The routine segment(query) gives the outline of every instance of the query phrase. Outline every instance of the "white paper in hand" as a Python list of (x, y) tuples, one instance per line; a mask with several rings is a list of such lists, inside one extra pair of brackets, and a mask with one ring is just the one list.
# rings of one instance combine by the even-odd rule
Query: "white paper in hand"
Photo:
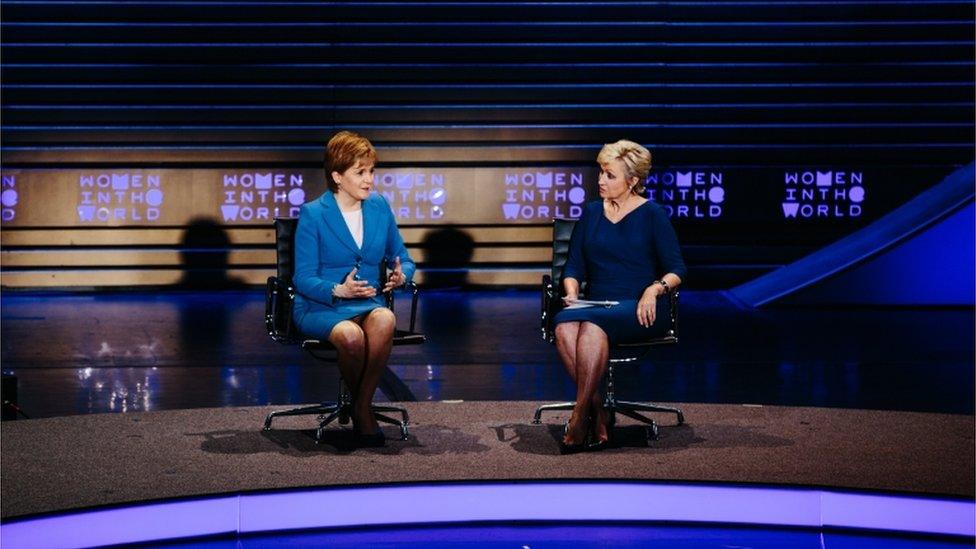
[(619, 304), (619, 301), (598, 301), (577, 299), (570, 305), (569, 305), (564, 308), (568, 310), (592, 307), (601, 307), (608, 308)]

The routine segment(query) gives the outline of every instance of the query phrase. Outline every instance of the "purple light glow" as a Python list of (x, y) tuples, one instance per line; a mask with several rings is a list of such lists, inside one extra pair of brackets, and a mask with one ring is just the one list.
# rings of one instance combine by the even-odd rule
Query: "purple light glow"
[(837, 527), (968, 536), (976, 535), (973, 519), (976, 505), (971, 501), (899, 496), (874, 495), (804, 489), (586, 481), (554, 483), (545, 482), (446, 484), (335, 488), (228, 496), (172, 503), (149, 504), (18, 521), (0, 525), (0, 543), (6, 547), (77, 547), (178, 539), (193, 536), (355, 526), (425, 524), (480, 521), (670, 521), (769, 526)]
[(140, 504), (130, 507), (93, 511), (87, 511), (64, 515), (0, 524), (0, 545), (11, 549), (34, 548), (57, 548), (66, 549), (180, 538), (238, 532), (239, 495), (189, 501), (154, 504)]
[(844, 493), (822, 492), (822, 522), (825, 526), (908, 531), (922, 533), (937, 533), (967, 536), (973, 536), (976, 531), (976, 505), (972, 502), (940, 500), (924, 500), (917, 498)]
[[(820, 516), (819, 493), (785, 489), (714, 487), (702, 486), (583, 482), (566, 484), (546, 483), (375, 487), (368, 489), (342, 489), (248, 496), (241, 497), (241, 532), (258, 532), (277, 529), (298, 529), (360, 525), (431, 523), (467, 521), (500, 521), (523, 520), (561, 521), (591, 520), (634, 521), (692, 521), (746, 524), (820, 526)], [(329, 505), (336, 501), (344, 501), (342, 506)]]

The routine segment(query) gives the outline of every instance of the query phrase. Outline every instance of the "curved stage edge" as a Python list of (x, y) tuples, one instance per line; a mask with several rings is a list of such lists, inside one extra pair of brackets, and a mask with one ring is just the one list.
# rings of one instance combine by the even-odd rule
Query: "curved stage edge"
[(84, 547), (183, 539), (222, 535), (238, 535), (331, 528), (471, 523), (592, 522), (689, 523), (858, 530), (973, 537), (976, 533), (973, 522), (976, 504), (966, 500), (815, 489), (649, 482), (562, 481), (556, 482), (509, 482), (445, 483), (308, 489), (237, 494), (100, 509), (7, 522), (0, 527), (0, 541), (6, 547)]

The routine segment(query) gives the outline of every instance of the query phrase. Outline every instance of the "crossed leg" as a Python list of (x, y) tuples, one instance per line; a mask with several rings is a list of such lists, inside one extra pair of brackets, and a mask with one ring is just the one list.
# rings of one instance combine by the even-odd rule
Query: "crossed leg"
[(606, 441), (608, 438), (606, 413), (599, 392), (600, 383), (606, 371), (609, 354), (609, 343), (607, 335), (599, 326), (590, 322), (567, 322), (556, 325), (556, 341), (557, 351), (565, 368), (577, 387), (577, 399), (569, 425), (569, 430), (563, 442), (567, 444), (579, 444), (586, 438), (586, 422), (591, 422), (594, 438), (598, 441)]
[(376, 433), (379, 428), (371, 409), (372, 400), (390, 355), (395, 324), (395, 314), (388, 308), (380, 307), (358, 317), (338, 323), (329, 335), (329, 340), (337, 349), (340, 372), (348, 387), (352, 398), (352, 417), (356, 431), (361, 434), (367, 435)]

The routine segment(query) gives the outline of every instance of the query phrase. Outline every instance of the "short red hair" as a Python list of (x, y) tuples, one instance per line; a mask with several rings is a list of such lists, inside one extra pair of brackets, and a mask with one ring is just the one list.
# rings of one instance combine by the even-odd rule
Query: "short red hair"
[(350, 131), (340, 131), (331, 138), (326, 145), (325, 164), (327, 185), (332, 192), (338, 192), (338, 186), (331, 174), (334, 172), (343, 173), (361, 160), (376, 162), (377, 158), (376, 150), (367, 138)]

